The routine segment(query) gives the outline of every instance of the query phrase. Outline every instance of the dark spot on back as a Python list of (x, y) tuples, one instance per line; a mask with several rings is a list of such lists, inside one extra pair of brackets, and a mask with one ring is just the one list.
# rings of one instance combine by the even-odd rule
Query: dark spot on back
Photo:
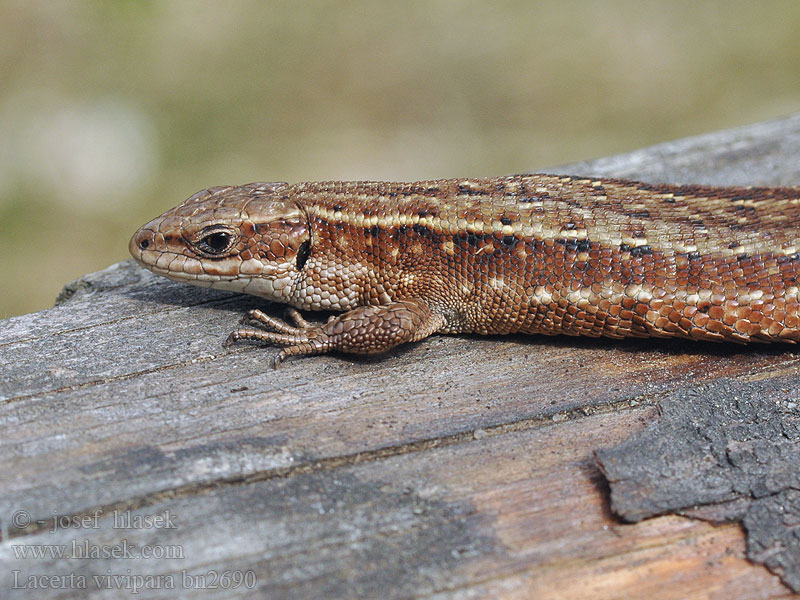
[(729, 242), (728, 247), (729, 249), (733, 249), (738, 247), (741, 245), (740, 242), (735, 241), (730, 243)]
[(471, 246), (476, 247), (480, 245), (481, 240), (478, 235), (472, 232), (465, 233), (458, 233), (453, 236), (453, 242), (458, 243), (465, 242)]
[(569, 206), (580, 207), (582, 207), (582, 201), (576, 198), (566, 197), (561, 199), (561, 201), (562, 201)]
[(513, 221), (512, 219), (504, 215), (505, 216), (501, 216), (500, 221), (503, 225), (510, 225), (514, 222)]
[(344, 210), (343, 209), (342, 205), (338, 204), (336, 204), (333, 206), (333, 210), (337, 212), (340, 211)]
[(631, 257), (638, 257), (652, 254), (652, 248), (648, 245), (641, 245), (643, 246), (638, 246), (631, 249)]
[(487, 191), (481, 188), (474, 188), (470, 186), (464, 185), (458, 185), (458, 193), (472, 196), (483, 195), (488, 195)]
[(631, 250), (631, 246), (625, 243), (622, 243), (620, 246), (620, 251), (623, 252), (627, 252)]
[(412, 227), (413, 231), (417, 234), (421, 236), (427, 236), (432, 232), (424, 226), (420, 224), (414, 224)]
[(578, 240), (573, 238), (567, 239), (562, 238), (558, 238), (553, 241), (557, 244), (563, 245), (566, 251), (571, 251), (573, 252), (578, 250), (582, 243)]

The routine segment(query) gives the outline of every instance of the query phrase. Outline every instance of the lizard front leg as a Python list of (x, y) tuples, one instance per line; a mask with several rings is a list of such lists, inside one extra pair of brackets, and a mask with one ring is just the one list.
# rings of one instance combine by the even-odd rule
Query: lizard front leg
[(403, 343), (421, 340), (442, 328), (445, 324), (444, 317), (430, 308), (425, 302), (417, 299), (409, 299), (385, 305), (360, 307), (331, 318), (327, 323), (318, 326), (309, 323), (295, 310), (289, 310), (288, 317), (294, 325), (269, 316), (260, 311), (250, 311), (246, 317), (261, 324), (265, 329), (241, 327), (231, 333), (225, 345), (241, 340), (254, 340), (283, 347), (273, 362), (276, 368), (286, 357), (319, 354), (335, 351), (357, 354), (379, 354)]

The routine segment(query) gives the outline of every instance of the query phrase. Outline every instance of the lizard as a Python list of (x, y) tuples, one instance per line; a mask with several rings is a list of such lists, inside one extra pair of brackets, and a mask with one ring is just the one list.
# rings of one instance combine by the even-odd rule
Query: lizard
[[(800, 187), (730, 187), (654, 184), (625, 180), (534, 174), (502, 177), (449, 179), (402, 183), (380, 182), (254, 183), (205, 189), (138, 229), (128, 247), (137, 263), (172, 280), (259, 296), (288, 306), (283, 321), (256, 309), (248, 312), (225, 344), (247, 339), (281, 347), (273, 366), (290, 357), (331, 352), (374, 354), (439, 333), (580, 335), (598, 337), (670, 337), (740, 343), (800, 341)], [(337, 312), (324, 324), (309, 323), (297, 309)]]

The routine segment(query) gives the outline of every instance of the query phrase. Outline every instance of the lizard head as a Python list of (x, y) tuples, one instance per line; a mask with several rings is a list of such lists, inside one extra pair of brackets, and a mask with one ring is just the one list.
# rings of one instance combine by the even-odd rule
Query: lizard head
[(214, 187), (198, 192), (181, 204), (141, 227), (133, 236), (129, 244), (130, 253), (141, 265), (158, 274), (174, 280), (209, 287), (253, 294), (278, 301), (285, 301), (310, 252), (310, 233), (305, 212), (280, 191), (289, 186), (285, 183), (252, 183), (241, 186)]

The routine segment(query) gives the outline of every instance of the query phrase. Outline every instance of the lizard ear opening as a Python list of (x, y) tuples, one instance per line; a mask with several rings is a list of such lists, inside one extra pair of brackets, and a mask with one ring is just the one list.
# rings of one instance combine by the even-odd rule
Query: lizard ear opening
[(298, 271), (301, 271), (306, 263), (310, 255), (310, 240), (305, 240), (299, 247), (297, 252), (296, 259), (296, 266)]

